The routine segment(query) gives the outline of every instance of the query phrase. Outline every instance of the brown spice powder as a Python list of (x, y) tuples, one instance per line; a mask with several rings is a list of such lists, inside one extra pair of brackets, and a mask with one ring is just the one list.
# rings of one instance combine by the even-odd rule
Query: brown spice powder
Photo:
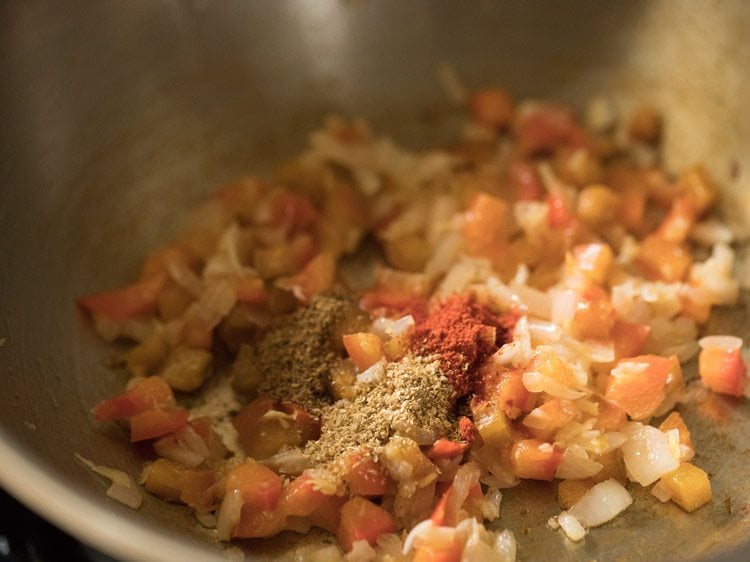
[(298, 310), (286, 317), (263, 337), (257, 347), (257, 361), (264, 378), (258, 389), (258, 393), (275, 399), (298, 402), (314, 413), (332, 402), (327, 386), (330, 370), (337, 357), (330, 344), (330, 335), (333, 328), (342, 319), (349, 304), (344, 298), (336, 296), (315, 296), (306, 307)]
[(440, 363), (437, 358), (414, 357), (408, 356), (398, 362), (386, 364), (384, 376), (380, 380), (370, 383), (361, 383), (355, 401), (341, 400), (323, 409), (323, 425), (320, 439), (307, 444), (304, 451), (317, 463), (322, 464), (341, 457), (345, 452), (362, 446), (374, 449), (387, 443), (391, 436), (398, 434), (423, 442), (448, 434), (453, 424), (451, 399), (452, 387), (440, 368)]

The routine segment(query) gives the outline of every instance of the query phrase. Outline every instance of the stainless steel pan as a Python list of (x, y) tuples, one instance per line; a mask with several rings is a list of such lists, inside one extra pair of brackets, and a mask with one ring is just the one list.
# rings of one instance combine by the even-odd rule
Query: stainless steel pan
[[(596, 92), (654, 104), (667, 111), (667, 162), (673, 167), (704, 159), (729, 191), (741, 198), (750, 188), (750, 42), (750, 5), (742, 1), (506, 2), (275, 0), (244, 2), (202, 0), (37, 2), (6, 0), (0, 8), (0, 336), (6, 339), (0, 351), (0, 482), (20, 499), (73, 534), (117, 556), (135, 560), (220, 559), (219, 551), (181, 508), (150, 500), (136, 513), (104, 497), (104, 483), (77, 463), (72, 453), (138, 474), (140, 458), (117, 431), (93, 425), (89, 406), (119, 388), (123, 380), (104, 365), (110, 351), (99, 343), (73, 305), (74, 296), (127, 281), (147, 248), (173, 233), (186, 210), (218, 183), (248, 171), (261, 170), (303, 146), (304, 137), (329, 111), (366, 116), (378, 129), (414, 146), (449, 139), (456, 113), (433, 77), (436, 64), (451, 62), (471, 85), (503, 84), (519, 96), (551, 96), (579, 104)], [(698, 443), (701, 464), (713, 474), (715, 502), (690, 516), (644, 497), (625, 516), (591, 534), (582, 545), (571, 545), (543, 525), (555, 509), (543, 485), (507, 492), (501, 524), (515, 530), (523, 560), (685, 559), (717, 555), (734, 560), (750, 559), (748, 512), (750, 505), (750, 427), (747, 404), (711, 397), (684, 411)], [(714, 328), (750, 337), (745, 303), (716, 317)], [(259, 556), (278, 552), (264, 544), (252, 551)]]

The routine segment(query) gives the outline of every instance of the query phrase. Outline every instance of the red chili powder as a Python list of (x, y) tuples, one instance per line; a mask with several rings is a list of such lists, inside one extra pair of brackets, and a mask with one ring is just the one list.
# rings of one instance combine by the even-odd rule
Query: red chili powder
[(411, 335), (411, 349), (417, 354), (425, 356), (436, 354), (440, 356), (441, 367), (453, 386), (455, 398), (463, 397), (474, 389), (477, 368), (502, 345), (510, 340), (510, 332), (515, 322), (515, 316), (499, 316), (467, 295), (453, 295), (441, 303), (425, 318), (417, 321)]

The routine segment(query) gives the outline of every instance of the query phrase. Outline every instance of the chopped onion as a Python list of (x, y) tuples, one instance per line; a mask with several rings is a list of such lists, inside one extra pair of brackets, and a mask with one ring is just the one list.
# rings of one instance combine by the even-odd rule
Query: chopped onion
[(533, 339), (539, 342), (545, 343), (556, 342), (560, 340), (563, 334), (562, 329), (557, 325), (551, 322), (537, 319), (530, 319), (528, 324), (530, 333)]
[(562, 512), (556, 519), (559, 526), (570, 540), (576, 542), (580, 541), (585, 537), (586, 531), (578, 519), (574, 516), (567, 512)]
[(356, 375), (356, 379), (357, 383), (370, 383), (380, 381), (385, 375), (385, 360), (381, 359), (364, 371)]
[(515, 562), (517, 555), (517, 542), (512, 532), (506, 529), (496, 535), (494, 547), (495, 552), (500, 556), (503, 562)]
[(593, 476), (601, 471), (603, 467), (602, 464), (591, 459), (586, 456), (580, 456), (572, 454), (570, 450), (566, 450), (563, 455), (563, 459), (556, 471), (555, 476), (561, 479), (581, 479)]
[(574, 317), (578, 300), (578, 295), (572, 290), (561, 290), (553, 292), (550, 317), (553, 322), (562, 326), (567, 326)]
[(743, 342), (741, 338), (735, 336), (725, 335), (713, 335), (701, 338), (698, 342), (701, 349), (720, 349), (724, 351), (734, 351), (742, 348)]
[(639, 483), (643, 486), (648, 486), (665, 474), (679, 467), (679, 460), (675, 456), (669, 445), (667, 435), (655, 427), (647, 426), (637, 422), (629, 422), (621, 429), (621, 433), (628, 439), (621, 447), (626, 468), (630, 479)]
[(522, 381), (525, 388), (531, 392), (545, 392), (553, 397), (572, 400), (583, 397), (586, 393), (574, 390), (545, 375), (536, 371), (530, 371), (523, 374)]
[(435, 525), (430, 518), (415, 525), (407, 535), (404, 541), (402, 552), (405, 555), (411, 551), (417, 538), (428, 532)]
[(204, 512), (196, 511), (195, 516), (197, 520), (204, 528), (215, 529), (217, 525), (218, 520), (215, 514), (210, 512)]
[(511, 284), (510, 288), (515, 298), (525, 304), (528, 314), (537, 317), (547, 320), (551, 319), (553, 301), (549, 294), (525, 285), (515, 284)]
[(480, 471), (479, 467), (475, 462), (470, 462), (463, 465), (459, 468), (451, 485), (451, 492), (448, 497), (445, 508), (446, 519), (455, 521), (460, 510), (469, 495), (471, 488), (475, 485), (479, 483)]
[(142, 504), (143, 500), (143, 495), (138, 487), (129, 476), (123, 471), (95, 464), (76, 453), (75, 456), (78, 460), (92, 471), (112, 482), (106, 493), (107, 496), (125, 505), (134, 509), (138, 509)]
[(347, 562), (373, 562), (377, 556), (375, 550), (370, 545), (367, 540), (362, 539), (355, 541), (352, 545), (352, 549), (345, 555), (344, 559)]
[(531, 336), (529, 329), (529, 323), (527, 317), (524, 315), (517, 321), (513, 331), (513, 337), (512, 341), (502, 346), (496, 353), (494, 357), (502, 365), (507, 364), (518, 365), (526, 363), (530, 360), (532, 355)]
[(277, 472), (285, 474), (294, 475), (300, 474), (305, 470), (314, 466), (313, 460), (299, 448), (294, 448), (280, 451), (269, 458), (262, 461), (262, 463)]
[(235, 488), (226, 493), (218, 512), (217, 527), (217, 533), (219, 540), (226, 541), (230, 540), (234, 529), (240, 520), (244, 499), (240, 490)]
[(502, 493), (499, 489), (493, 488), (489, 488), (480, 506), (480, 510), (484, 519), (486, 520), (493, 521), (499, 517), (500, 511), (500, 507), (502, 500)]
[(584, 527), (594, 527), (602, 524), (612, 519), (633, 503), (632, 497), (620, 483), (613, 479), (610, 479), (597, 484), (587, 491), (584, 495), (567, 513), (575, 517)]

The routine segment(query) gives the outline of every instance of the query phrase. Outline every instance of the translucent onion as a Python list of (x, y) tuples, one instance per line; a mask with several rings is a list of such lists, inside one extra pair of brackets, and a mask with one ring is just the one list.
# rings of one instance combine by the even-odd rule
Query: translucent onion
[(423, 544), (429, 544), (438, 547), (442, 545), (449, 545), (454, 541), (456, 534), (456, 529), (449, 527), (444, 527), (435, 525), (430, 518), (413, 527), (404, 541), (402, 552), (405, 555), (409, 553), (413, 547)]
[(217, 527), (217, 533), (219, 540), (226, 541), (230, 540), (234, 529), (239, 522), (244, 501), (241, 491), (238, 489), (232, 489), (225, 495), (218, 512)]
[(593, 476), (600, 472), (604, 468), (602, 464), (591, 459), (586, 456), (580, 456), (573, 454), (567, 449), (563, 454), (563, 459), (558, 468), (555, 474), (556, 477), (562, 479), (581, 479)]
[(633, 499), (624, 487), (614, 479), (610, 479), (597, 484), (587, 491), (584, 495), (567, 513), (575, 517), (584, 527), (594, 527), (611, 520), (633, 503)]
[(557, 517), (557, 523), (569, 539), (575, 542), (581, 541), (585, 537), (586, 531), (585, 529), (577, 518), (569, 513), (564, 512)]
[(312, 459), (297, 447), (293, 449), (283, 450), (275, 454), (269, 458), (262, 461), (262, 463), (275, 471), (283, 474), (296, 475), (300, 474), (305, 470), (314, 466)]
[(357, 383), (370, 383), (380, 381), (385, 375), (385, 360), (380, 360), (361, 373), (357, 374), (356, 379)]
[(743, 342), (741, 338), (729, 335), (713, 335), (704, 337), (698, 340), (698, 345), (703, 349), (720, 349), (724, 351), (734, 351), (742, 348)]
[(675, 455), (670, 446), (666, 434), (655, 427), (647, 426), (637, 422), (629, 422), (621, 429), (621, 433), (628, 439), (621, 447), (626, 468), (630, 479), (639, 483), (643, 486), (648, 486), (665, 474), (679, 467), (679, 459)]
[(552, 378), (535, 371), (531, 371), (523, 374), (522, 381), (526, 389), (532, 392), (545, 392), (553, 397), (574, 400), (583, 397), (586, 393), (574, 390), (560, 383)]
[(93, 472), (111, 481), (111, 484), (106, 493), (107, 496), (125, 505), (134, 509), (138, 509), (141, 505), (143, 501), (143, 495), (139, 488), (125, 472), (115, 469), (95, 464), (76, 453), (75, 457), (83, 464)]
[(346, 554), (346, 562), (373, 562), (376, 558), (376, 552), (370, 545), (367, 540), (356, 540), (352, 545), (352, 549)]

